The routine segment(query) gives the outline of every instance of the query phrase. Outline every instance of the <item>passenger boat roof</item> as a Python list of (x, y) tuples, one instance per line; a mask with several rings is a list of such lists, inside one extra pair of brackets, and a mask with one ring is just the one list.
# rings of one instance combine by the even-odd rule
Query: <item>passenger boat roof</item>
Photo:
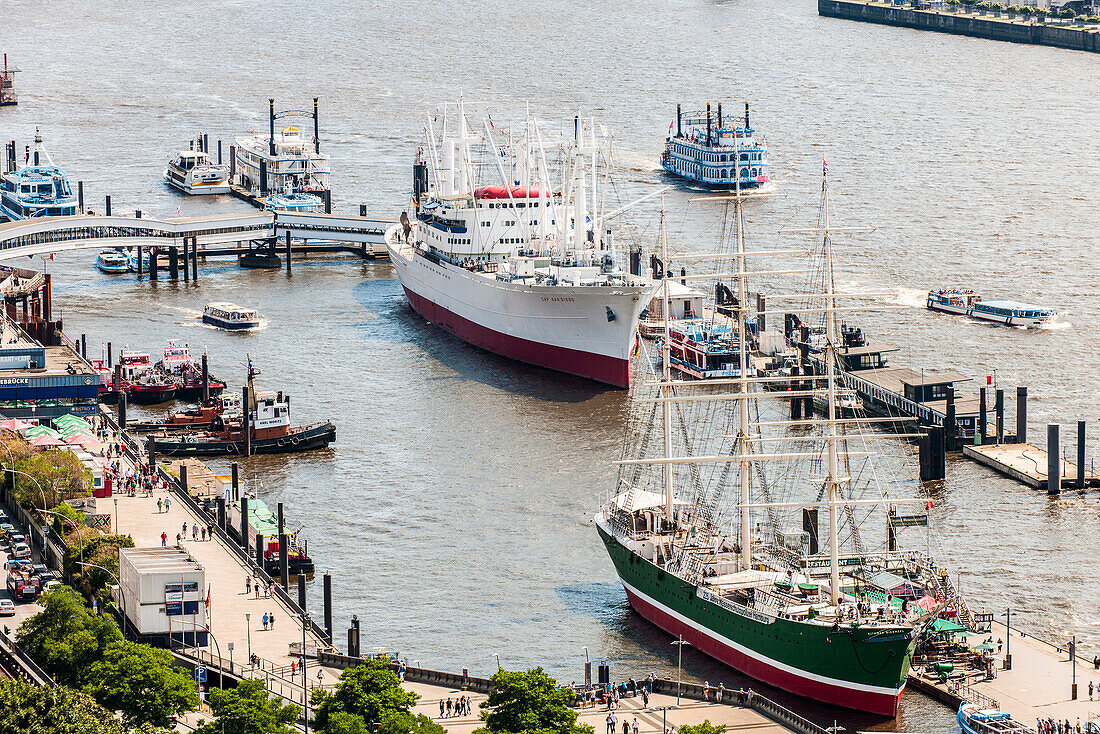
[(1031, 304), (1008, 300), (998, 300), (994, 301), (980, 301), (975, 307), (986, 307), (1010, 309), (1021, 310), (1046, 310), (1045, 307)]
[(216, 303), (211, 303), (207, 304), (206, 308), (216, 308), (222, 310), (249, 311), (254, 310), (252, 309), (237, 305), (238, 304), (227, 302), (220, 302)]

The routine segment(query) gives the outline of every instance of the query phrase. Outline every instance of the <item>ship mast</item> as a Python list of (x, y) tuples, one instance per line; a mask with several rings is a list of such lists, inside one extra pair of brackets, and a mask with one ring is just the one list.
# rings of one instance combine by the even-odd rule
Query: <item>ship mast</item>
[[(740, 543), (742, 555), (742, 570), (751, 569), (752, 557), (752, 535), (750, 499), (750, 465), (747, 454), (751, 446), (749, 439), (749, 401), (746, 394), (749, 390), (748, 375), (748, 355), (746, 346), (745, 311), (747, 301), (743, 217), (740, 181), (741, 171), (739, 153), (739, 144), (735, 128), (734, 132), (735, 188), (735, 218), (737, 249), (738, 287), (737, 317), (739, 349), (739, 380), (742, 397), (739, 401), (739, 453), (742, 458), (740, 465)], [(722, 133), (719, 129), (718, 138), (720, 143)]]
[[(661, 398), (671, 398), (672, 392), (670, 357), (670, 334), (669, 317), (671, 305), (668, 284), (668, 252), (665, 208), (662, 202), (661, 215), (661, 264), (663, 333), (662, 346), (662, 377)], [(667, 460), (664, 464), (664, 482), (665, 520), (671, 524), (674, 518), (673, 464)], [(671, 422), (672, 400), (666, 399), (662, 401), (664, 459), (668, 460), (672, 458), (672, 429)]]
[(835, 296), (829, 220), (827, 178), (827, 166), (823, 157), (823, 179), (822, 188), (823, 210), (823, 240), (825, 267), (826, 322), (827, 328), (825, 345), (826, 357), (828, 420), (828, 474), (826, 479), (828, 495), (830, 560), (830, 603), (835, 606), (839, 603), (839, 570), (838, 503), (839, 497), (838, 454), (837, 447), (838, 441), (836, 407), (836, 333)]

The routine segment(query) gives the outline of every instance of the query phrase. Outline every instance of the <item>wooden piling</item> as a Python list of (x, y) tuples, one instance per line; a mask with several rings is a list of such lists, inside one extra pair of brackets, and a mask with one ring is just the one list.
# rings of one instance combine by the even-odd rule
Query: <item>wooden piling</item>
[(288, 545), (289, 540), (287, 534), (281, 533), (279, 536), (279, 576), (281, 585), (284, 590), (288, 590), (289, 584)]
[[(298, 604), (299, 608), (303, 613), (306, 612), (306, 579), (305, 575), (299, 573), (297, 576), (298, 598)], [(304, 656), (304, 650), (303, 652), (303, 658)]]
[(1025, 386), (1017, 386), (1017, 393), (1016, 432), (1016, 442), (1022, 444), (1027, 443), (1027, 394), (1028, 388)]
[(87, 343), (86, 345), (87, 335), (82, 333), (80, 336), (80, 355), (83, 359), (87, 360)]
[(231, 489), (232, 499), (240, 500), (239, 487), (239, 466), (237, 462), (232, 462), (231, 467)]
[[(210, 399), (208, 357), (205, 352), (201, 357), (202, 391), (202, 397), (203, 405), (207, 404)], [(234, 469), (236, 466), (234, 463)]]
[(193, 237), (191, 250), (192, 260), (192, 279), (196, 284), (198, 280), (198, 248), (197, 237)]
[(999, 445), (1004, 442), (1004, 390), (997, 388), (995, 396), (996, 434), (996, 441)]
[(158, 281), (158, 272), (159, 248), (155, 247), (151, 247), (149, 252), (150, 256), (149, 261), (149, 275), (151, 281)]
[(170, 280), (174, 281), (178, 280), (179, 274), (179, 253), (177, 247), (171, 247), (168, 252), (169, 256), (169, 263), (168, 267)]
[(128, 401), (125, 392), (122, 392), (117, 394), (118, 406), (118, 421), (120, 429), (125, 429), (127, 425), (127, 405)]
[(954, 387), (950, 385), (946, 387), (946, 407), (944, 424), (945, 432), (945, 449), (953, 452), (956, 448), (956, 435), (957, 431), (955, 393)]
[(979, 390), (979, 408), (978, 431), (978, 439), (975, 443), (979, 445), (984, 445), (987, 435), (988, 419), (986, 393), (987, 387), (981, 387)]
[(84, 183), (82, 180), (78, 180), (77, 184), (78, 194), (78, 205), (80, 213), (83, 214), (85, 210), (84, 203)]
[(1061, 485), (1060, 427), (1058, 424), (1048, 424), (1047, 439), (1047, 456), (1048, 460), (1047, 483), (1047, 490), (1049, 495), (1056, 495), (1060, 493)]
[(190, 273), (189, 260), (190, 256), (189, 247), (189, 238), (183, 238), (183, 251), (182, 255), (183, 257), (182, 261), (183, 267), (183, 277), (185, 282), (189, 282), (190, 278)]
[[(790, 399), (790, 416), (791, 420), (801, 420), (802, 416), (801, 410), (802, 406), (801, 400), (795, 396)], [(792, 380), (789, 384), (791, 390), (799, 390), (801, 383), (797, 380)], [(794, 366), (791, 371), (791, 378), (797, 378), (801, 372), (800, 367)]]
[(291, 274), (292, 270), (291, 259), (292, 255), (291, 232), (287, 229), (285, 246), (286, 250), (286, 268), (287, 274)]
[[(265, 552), (266, 540), (264, 534), (257, 533), (255, 540), (255, 557), (257, 565), (262, 569), (266, 570), (265, 560)], [(247, 534), (247, 527), (245, 531)]]
[(226, 511), (225, 496), (220, 496), (215, 499), (216, 505), (216, 523), (218, 527), (224, 531), (226, 528)]
[(1077, 446), (1077, 468), (1076, 487), (1079, 489), (1085, 489), (1085, 452), (1086, 422), (1083, 420), (1078, 421)]
[(333, 641), (332, 616), (332, 581), (331, 574), (325, 573), (323, 577), (323, 611), (324, 627), (330, 646)]
[(108, 368), (112, 367), (112, 342), (108, 341), (106, 344), (106, 365)]
[[(241, 544), (246, 556), (248, 555), (249, 551), (248, 518), (248, 500), (247, 496), (240, 496), (239, 503), (241, 514), (239, 531), (240, 535)], [(236, 464), (233, 464), (234, 468), (236, 468)], [(256, 537), (258, 541), (260, 536)]]
[(181, 461), (179, 467), (179, 474), (180, 484), (185, 494), (189, 494), (189, 487), (187, 471), (187, 466), (185, 461)]

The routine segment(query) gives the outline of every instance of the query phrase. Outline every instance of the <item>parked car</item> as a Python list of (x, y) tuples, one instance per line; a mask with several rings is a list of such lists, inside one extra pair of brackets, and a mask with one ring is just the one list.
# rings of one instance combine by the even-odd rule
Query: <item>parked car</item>
[(16, 609), (14, 602), (9, 599), (0, 599), (0, 616), (14, 616)]
[(27, 542), (25, 536), (20, 533), (16, 532), (11, 532), (8, 537), (9, 543), (13, 546), (17, 544), (24, 544)]
[(0, 521), (0, 536), (5, 536), (10, 533), (14, 532), (14, 526), (10, 522), (4, 521)]
[(33, 564), (32, 570), (33, 574), (45, 580), (45, 577), (52, 574), (51, 570), (44, 564)]
[(44, 593), (49, 591), (64, 584), (61, 581), (55, 578), (48, 581), (46, 581), (42, 591)]
[(17, 558), (29, 558), (31, 555), (30, 547), (24, 542), (20, 542), (16, 543), (13, 543), (11, 555)]

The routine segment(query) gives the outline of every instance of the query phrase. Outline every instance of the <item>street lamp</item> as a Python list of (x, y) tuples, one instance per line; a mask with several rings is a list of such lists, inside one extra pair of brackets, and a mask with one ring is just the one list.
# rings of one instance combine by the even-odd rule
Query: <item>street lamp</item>
[(1011, 635), (1011, 610), (1009, 607), (1006, 611), (1006, 651), (1004, 663), (1004, 670), (1011, 670), (1012, 666), (1012, 661), (1010, 649)]
[(250, 619), (251, 615), (250, 611), (245, 613), (246, 621), (246, 629), (247, 643), (249, 663), (250, 667), (252, 664), (252, 655), (250, 639)]
[(202, 630), (206, 631), (209, 637), (214, 641), (218, 657), (218, 665), (219, 671), (221, 671), (223, 659), (220, 650), (220, 645), (213, 634), (208, 628), (202, 627), (195, 622), (190, 620), (181, 619), (176, 621), (182, 624), (190, 624), (197, 630)]
[(306, 632), (310, 622), (310, 616), (305, 612), (301, 613), (302, 631), (301, 666), (303, 680), (304, 734), (308, 734), (309, 730), (308, 679), (307, 675), (306, 642)]
[(673, 708), (679, 708), (680, 704), (681, 688), (682, 653), (683, 645), (691, 645), (680, 636), (678, 640), (669, 644), (677, 645), (678, 649), (678, 665), (677, 688), (677, 700), (676, 704)]
[(1072, 666), (1071, 700), (1077, 700), (1078, 696), (1078, 687), (1076, 681), (1076, 636), (1074, 635), (1069, 646), (1069, 650)]
[(496, 663), (499, 671), (501, 669), (500, 662), (499, 654), (494, 653), (494, 657), (496, 658)]

